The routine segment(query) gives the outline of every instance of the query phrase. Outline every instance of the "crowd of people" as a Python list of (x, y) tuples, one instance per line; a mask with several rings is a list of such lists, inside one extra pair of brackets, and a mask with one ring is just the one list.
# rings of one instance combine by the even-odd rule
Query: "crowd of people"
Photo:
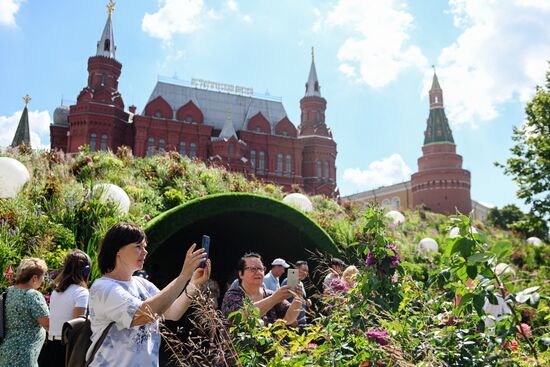
[[(158, 366), (161, 337), (159, 329), (159, 319), (178, 321), (190, 307), (194, 295), (210, 283), (211, 262), (204, 250), (193, 245), (187, 250), (180, 274), (161, 290), (140, 274), (147, 254), (147, 238), (142, 229), (130, 223), (118, 223), (109, 229), (102, 242), (97, 261), (101, 276), (88, 288), (88, 281), (92, 266), (91, 258), (81, 250), (68, 252), (61, 270), (53, 282), (49, 305), (39, 291), (48, 271), (45, 261), (37, 258), (25, 258), (17, 268), (14, 285), (6, 289), (5, 315), (6, 335), (0, 343), (0, 367), (65, 366), (65, 346), (62, 341), (62, 329), (65, 322), (80, 316), (89, 316), (92, 331), (91, 344), (86, 356), (89, 366)], [(302, 330), (307, 324), (307, 314), (312, 304), (307, 295), (304, 283), (309, 273), (308, 263), (302, 260), (296, 261), (293, 266), (298, 272), (297, 285), (291, 285), (288, 279), (281, 280), (290, 265), (282, 258), (273, 259), (268, 274), (260, 254), (246, 252), (237, 263), (237, 277), (226, 292), (221, 303), (222, 314), (226, 317), (237, 311), (243, 311), (246, 298), (258, 309), (261, 317), (268, 324), (282, 319), (288, 325)], [(324, 284), (324, 293), (330, 293), (335, 282), (342, 281), (353, 287), (358, 270), (353, 267), (345, 268), (344, 261), (332, 259)]]

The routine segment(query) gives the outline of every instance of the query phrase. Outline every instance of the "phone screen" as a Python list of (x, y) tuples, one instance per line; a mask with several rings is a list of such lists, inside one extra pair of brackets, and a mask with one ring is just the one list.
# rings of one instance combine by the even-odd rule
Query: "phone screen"
[(207, 260), (209, 256), (210, 238), (210, 237), (206, 235), (203, 235), (202, 240), (202, 248), (205, 249), (206, 254), (207, 256), (203, 262), (201, 262), (200, 267), (203, 268), (206, 266), (206, 258)]
[(298, 269), (288, 269), (287, 283), (289, 286), (291, 290), (295, 290), (296, 287), (299, 281), (299, 273)]

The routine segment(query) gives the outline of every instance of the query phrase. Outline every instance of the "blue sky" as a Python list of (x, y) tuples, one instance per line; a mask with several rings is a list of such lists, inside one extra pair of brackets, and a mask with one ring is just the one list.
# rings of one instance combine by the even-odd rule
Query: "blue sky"
[[(315, 46), (315, 58), (322, 94), (328, 101), (327, 120), (338, 146), (337, 170), (339, 190), (345, 195), (406, 180), (417, 168), (428, 111), (427, 92), (435, 63), (444, 94), (445, 106), (463, 166), (472, 172), (472, 196), (475, 200), (500, 206), (513, 202), (520, 204), (515, 197), (516, 185), (492, 164), (510, 157), (512, 127), (523, 124), (525, 104), (533, 94), (535, 85), (543, 83), (550, 55), (550, 0), (482, 0), (416, 1), (410, 0), (250, 1), (166, 0), (154, 1), (118, 0), (113, 17), (117, 58), (123, 65), (120, 87), (126, 106), (134, 104), (142, 111), (159, 75), (185, 79), (198, 78), (255, 88), (255, 92), (280, 96), (291, 121), (299, 125), (299, 106), (311, 61), (311, 46)], [(0, 0), (0, 78), (0, 147), (10, 144), (23, 106), (22, 97), (28, 93), (33, 98), (29, 106), (33, 146), (48, 147), (50, 117), (63, 98), (70, 104), (85, 85), (87, 77), (87, 57), (94, 55), (106, 18), (106, 0)]]

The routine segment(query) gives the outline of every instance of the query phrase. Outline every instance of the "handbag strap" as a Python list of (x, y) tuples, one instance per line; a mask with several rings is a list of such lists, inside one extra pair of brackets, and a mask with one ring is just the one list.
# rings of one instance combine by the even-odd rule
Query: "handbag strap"
[(113, 321), (105, 328), (100, 337), (93, 347), (92, 352), (89, 359), (86, 362), (85, 367), (88, 367), (94, 359), (95, 355), (101, 346), (107, 334), (112, 326), (115, 322)]

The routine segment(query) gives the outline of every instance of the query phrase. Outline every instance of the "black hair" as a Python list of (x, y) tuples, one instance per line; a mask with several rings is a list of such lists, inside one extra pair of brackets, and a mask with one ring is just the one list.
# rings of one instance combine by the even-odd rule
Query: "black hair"
[(339, 266), (345, 269), (346, 265), (341, 259), (337, 258), (332, 258), (330, 262), (330, 266)]
[(84, 252), (78, 249), (69, 252), (65, 258), (62, 270), (56, 278), (54, 282), (54, 289), (59, 292), (64, 292), (70, 285), (75, 284), (79, 285), (83, 287), (87, 287), (87, 282), (91, 266), (91, 262), (89, 256)]
[(248, 252), (250, 253), (246, 253), (239, 259), (237, 267), (237, 278), (240, 283), (241, 281), (239, 274), (245, 270), (246, 264), (246, 259), (249, 258), (257, 258), (261, 260), (259, 261), (262, 261), (262, 257), (258, 254), (253, 252)]
[(141, 228), (134, 224), (123, 222), (119, 222), (111, 227), (107, 232), (103, 240), (98, 257), (98, 263), (100, 271), (103, 275), (114, 270), (116, 263), (116, 255), (121, 248), (131, 243), (140, 243), (147, 240), (146, 234), (144, 232)]

